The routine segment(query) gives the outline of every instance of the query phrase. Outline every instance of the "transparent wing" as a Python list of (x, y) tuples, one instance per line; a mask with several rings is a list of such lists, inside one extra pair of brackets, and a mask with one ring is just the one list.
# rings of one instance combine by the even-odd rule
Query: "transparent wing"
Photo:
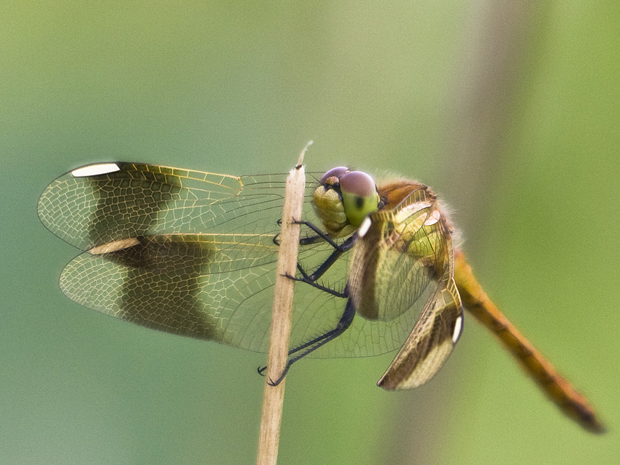
[[(38, 206), (39, 216), (44, 225), (60, 238), (85, 251), (66, 266), (60, 278), (60, 286), (68, 297), (85, 306), (116, 317), (162, 331), (219, 342), (256, 351), (267, 351), (277, 251), (272, 239), (278, 233), (286, 175), (233, 176), (136, 163), (112, 163), (85, 167), (66, 174), (50, 184), (41, 195)], [(291, 346), (299, 345), (333, 328), (341, 316), (345, 302), (311, 286), (301, 284), (296, 286)], [(356, 318), (351, 328), (340, 338), (317, 351), (313, 356), (326, 357), (375, 355), (399, 348), (394, 340), (404, 341), (403, 329), (379, 322), (365, 322), (363, 318)], [(331, 253), (331, 247), (322, 242), (301, 247), (299, 259), (307, 270), (317, 266)], [(325, 274), (323, 283), (342, 291), (346, 281), (346, 262), (342, 259)], [(308, 183), (303, 219), (317, 222), (310, 200), (314, 186)]]
[[(133, 163), (113, 163), (92, 165), (74, 170), (51, 183), (40, 196), (38, 207), (39, 218), (48, 229), (62, 239), (84, 251), (122, 239), (159, 234), (190, 233), (214, 233), (275, 234), (279, 228), (277, 224), (283, 199), (285, 175), (268, 175), (239, 177), (153, 165)], [(105, 167), (109, 172), (97, 175), (89, 175), (97, 167)]]
[(453, 279), (449, 279), (444, 285), (439, 286), (438, 290), (426, 303), (425, 309), (413, 330), (384, 374), (377, 384), (387, 390), (413, 388), (424, 384), (436, 374), (448, 358), (462, 331), (463, 314), (460, 298)]
[(372, 225), (358, 245), (350, 274), (349, 286), (357, 310), (368, 318), (389, 321), (395, 320), (403, 323), (403, 327), (414, 328), (380, 383), (386, 389), (400, 389), (420, 385), (432, 377), (446, 360), (458, 338), (462, 325), (462, 308), (453, 277), (454, 260), (450, 230), (431, 192), (417, 188), (395, 208), (379, 211), (371, 216)]
[(381, 210), (371, 215), (371, 226), (367, 233), (358, 241), (350, 272), (349, 287), (357, 311), (368, 318), (389, 321), (417, 308), (417, 314), (413, 318), (419, 316), (424, 304), (423, 294), (433, 293), (437, 283), (438, 274), (442, 274), (444, 270), (438, 271), (436, 266), (442, 266), (450, 237), (443, 227), (443, 222), (439, 221), (440, 215), (435, 203), (426, 189), (414, 188), (412, 192), (395, 208)]

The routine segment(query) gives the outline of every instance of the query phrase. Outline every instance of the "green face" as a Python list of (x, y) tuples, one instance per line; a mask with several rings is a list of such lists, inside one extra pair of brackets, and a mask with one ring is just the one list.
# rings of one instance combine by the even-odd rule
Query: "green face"
[(365, 217), (379, 208), (379, 197), (375, 183), (371, 176), (361, 171), (351, 171), (345, 167), (337, 167), (326, 172), (320, 180), (320, 186), (316, 189), (313, 199), (316, 211), (328, 233), (335, 237), (343, 237), (352, 233), (356, 228), (360, 226)]

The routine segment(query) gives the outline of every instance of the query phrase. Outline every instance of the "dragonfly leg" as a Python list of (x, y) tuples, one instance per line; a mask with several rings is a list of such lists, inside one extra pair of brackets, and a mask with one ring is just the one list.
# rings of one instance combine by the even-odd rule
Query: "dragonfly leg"
[(307, 273), (299, 263), (298, 263), (297, 267), (303, 277), (302, 279), (297, 279), (306, 282), (310, 284), (315, 282), (339, 259), (341, 255), (352, 248), (357, 239), (357, 235), (355, 234), (345, 240), (341, 245), (337, 246), (327, 259), (312, 273)]
[[(272, 386), (278, 385), (284, 378), (290, 369), (292, 364), (313, 352), (314, 351), (343, 334), (350, 326), (355, 315), (355, 308), (350, 298), (346, 305), (343, 313), (336, 327), (317, 337), (290, 350), (289, 351), (289, 359), (281, 375), (275, 380), (269, 380), (268, 384)], [(267, 366), (258, 367), (258, 373), (264, 375)], [(345, 288), (345, 293), (348, 291)]]
[[(313, 223), (308, 221), (301, 221), (293, 218), (291, 223), (294, 224), (304, 225), (311, 229), (316, 235), (300, 238), (299, 243), (301, 245), (308, 245), (323, 241), (327, 242), (336, 250), (341, 250), (341, 252), (345, 252), (351, 248), (353, 244), (348, 245), (346, 241), (339, 245), (332, 238)], [(273, 241), (274, 245), (280, 245), (279, 238), (280, 232), (274, 236)], [(276, 222), (281, 226), (282, 220), (280, 219)], [(352, 239), (355, 234), (348, 239)], [(357, 236), (353, 241), (357, 240)]]
[[(309, 245), (322, 241), (324, 241), (323, 237), (316, 235), (314, 236), (309, 236), (302, 238), (300, 238), (299, 243), (302, 246)], [(280, 233), (278, 233), (273, 237), (272, 242), (279, 247), (280, 243), (279, 237)]]
[[(300, 239), (300, 245), (307, 245), (318, 242), (319, 240), (328, 242), (334, 249), (330, 255), (314, 272), (310, 273), (306, 272), (299, 262), (297, 268), (303, 278), (297, 278), (290, 275), (285, 275), (291, 279), (307, 283), (315, 287), (340, 297), (347, 297), (342, 293), (336, 292), (332, 289), (319, 285), (316, 281), (339, 259), (342, 254), (351, 249), (358, 239), (357, 233), (349, 237), (341, 244), (336, 244), (331, 238), (312, 223), (305, 221), (298, 221), (293, 218), (293, 223), (306, 225), (318, 235)], [(274, 244), (279, 245), (278, 234), (273, 239)], [(280, 224), (282, 220), (278, 220)]]
[[(357, 240), (357, 235), (355, 233), (346, 240), (340, 245), (335, 242), (330, 236), (318, 227), (313, 223), (308, 221), (298, 221), (293, 219), (293, 223), (307, 226), (309, 228), (316, 233), (316, 236), (311, 236), (305, 239), (313, 241), (307, 243), (312, 243), (318, 241), (319, 239), (323, 240), (327, 242), (336, 250), (340, 250), (341, 253), (346, 251), (350, 249), (354, 244)], [(348, 244), (351, 240), (352, 244)]]
[[(320, 284), (306, 276), (301, 277), (303, 278), (298, 278), (287, 273), (283, 275), (288, 278), (296, 281), (305, 283), (320, 290), (328, 293), (337, 297), (344, 298), (348, 297), (348, 293), (346, 291), (342, 292), (336, 290)], [(298, 269), (300, 269), (300, 272), (305, 275), (304, 271), (298, 266)]]

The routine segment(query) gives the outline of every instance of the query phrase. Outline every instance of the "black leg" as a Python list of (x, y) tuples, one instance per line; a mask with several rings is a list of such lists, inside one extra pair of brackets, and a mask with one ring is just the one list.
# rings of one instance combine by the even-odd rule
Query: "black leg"
[[(301, 246), (310, 245), (319, 242), (324, 241), (324, 237), (316, 235), (314, 236), (310, 236), (302, 238), (300, 238), (299, 243)], [(279, 238), (280, 233), (277, 233), (272, 240), (274, 244), (278, 246), (280, 245)]]
[[(326, 241), (336, 250), (340, 250), (341, 253), (350, 249), (354, 244), (357, 239), (357, 235), (355, 233), (339, 246), (332, 238), (313, 223), (308, 221), (300, 221), (293, 219), (292, 223), (306, 226), (317, 234), (314, 236), (310, 236), (300, 239), (300, 245), (307, 245), (322, 241)], [(274, 236), (273, 241), (274, 244), (279, 245), (279, 233)], [(281, 219), (277, 221), (279, 226), (281, 223)]]
[[(355, 316), (355, 309), (351, 299), (348, 299), (343, 313), (336, 327), (317, 337), (290, 350), (289, 353), (289, 359), (285, 368), (281, 374), (275, 381), (270, 379), (268, 382), (271, 386), (276, 386), (283, 380), (293, 363), (299, 360), (331, 341), (343, 334), (350, 326)], [(266, 369), (266, 365), (258, 369), (259, 374), (263, 375)]]
[[(340, 245), (336, 243), (325, 233), (319, 228), (312, 223), (307, 221), (299, 221), (292, 219), (293, 223), (307, 226), (316, 233), (316, 236), (311, 236), (300, 239), (300, 245), (309, 245), (321, 241), (327, 241), (334, 249), (328, 258), (313, 272), (308, 274), (298, 262), (297, 267), (303, 278), (302, 279), (292, 278), (311, 284), (317, 281), (340, 257), (343, 253), (351, 249), (355, 244), (358, 239), (357, 233), (354, 233), (349, 237)], [(278, 233), (273, 239), (273, 243), (279, 246)], [(320, 286), (314, 286), (320, 289), (325, 289)], [(281, 224), (281, 220), (278, 220), (278, 224)], [(331, 290), (326, 291), (330, 292)]]
[(335, 249), (325, 261), (313, 272), (309, 274), (302, 268), (299, 263), (297, 267), (303, 277), (302, 281), (309, 282), (315, 282), (339, 259), (341, 255), (353, 247), (358, 238), (357, 234), (354, 234), (348, 238), (340, 245), (336, 245)]
[[(303, 278), (299, 278), (286, 274), (288, 278), (305, 283), (337, 297), (348, 298), (348, 290), (345, 286), (344, 292), (340, 292), (322, 285), (316, 282), (343, 254), (354, 246), (359, 237), (354, 233), (341, 244), (337, 244), (326, 234), (311, 222), (292, 220), (296, 223), (306, 225), (317, 234), (300, 240), (300, 245), (307, 245), (322, 241), (328, 242), (334, 249), (328, 258), (312, 273), (308, 274), (298, 262), (297, 267)], [(317, 337), (290, 350), (287, 364), (283, 372), (275, 381), (269, 380), (270, 385), (275, 386), (283, 380), (292, 364), (336, 338), (349, 328), (355, 315), (355, 309), (352, 302), (349, 298), (341, 317), (336, 327)], [(267, 366), (258, 367), (258, 373), (264, 375)], [(279, 245), (278, 234), (273, 239), (274, 244)]]
[(290, 279), (307, 284), (318, 289), (322, 291), (341, 298), (347, 298), (348, 296), (346, 289), (342, 292), (320, 284), (306, 277), (298, 278), (287, 273), (283, 275)]
[[(340, 245), (339, 245), (331, 239), (331, 237), (313, 223), (308, 221), (294, 221), (295, 223), (307, 226), (309, 228), (316, 233), (317, 236), (311, 236), (312, 239), (316, 237), (321, 238), (330, 244), (335, 250), (339, 250), (342, 252), (349, 250), (357, 239), (357, 235), (355, 233), (344, 242)], [(350, 240), (354, 240), (352, 244), (347, 244)], [(353, 238), (355, 235), (355, 239)]]
[(303, 269), (299, 263), (297, 267), (306, 282), (315, 282), (336, 262), (344, 252), (336, 248), (330, 255), (313, 273), (307, 274)]

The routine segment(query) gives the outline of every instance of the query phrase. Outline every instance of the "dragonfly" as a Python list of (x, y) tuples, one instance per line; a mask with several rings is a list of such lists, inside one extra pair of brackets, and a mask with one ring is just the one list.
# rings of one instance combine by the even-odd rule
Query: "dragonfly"
[[(225, 344), (257, 352), (267, 352), (278, 249), (278, 237), (286, 174), (234, 176), (142, 163), (114, 162), (92, 164), (70, 171), (47, 186), (38, 201), (38, 215), (43, 225), (58, 237), (82, 251), (64, 267), (58, 282), (63, 294), (79, 304), (117, 318), (160, 331)], [(409, 389), (427, 383), (445, 363), (463, 331), (463, 308), (493, 333), (560, 410), (590, 432), (601, 433), (605, 429), (587, 400), (536, 350), (500, 312), (480, 286), (454, 238), (455, 228), (440, 201), (427, 185), (405, 179), (392, 179), (377, 185), (369, 174), (339, 166), (326, 172), (312, 174), (319, 182), (305, 187), (302, 223), (304, 234), (300, 241), (296, 281), (288, 368), (302, 357), (364, 357), (399, 351), (377, 385), (387, 390)]]

